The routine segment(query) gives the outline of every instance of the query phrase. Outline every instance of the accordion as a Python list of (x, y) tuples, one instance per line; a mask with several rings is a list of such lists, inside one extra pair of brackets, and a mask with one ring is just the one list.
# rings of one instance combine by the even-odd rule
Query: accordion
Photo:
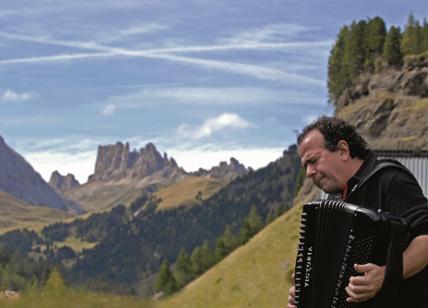
[[(301, 220), (300, 235), (295, 270), (295, 303), (298, 308), (327, 308), (365, 307), (365, 303), (358, 304), (346, 302), (347, 295), (345, 290), (351, 276), (359, 275), (354, 269), (353, 264), (374, 263), (380, 265), (386, 265), (388, 248), (391, 238), (391, 221), (398, 218), (387, 214), (339, 201), (321, 200), (304, 205)], [(402, 220), (401, 225), (405, 230), (406, 224)], [(400, 255), (402, 252), (402, 243), (400, 243)]]

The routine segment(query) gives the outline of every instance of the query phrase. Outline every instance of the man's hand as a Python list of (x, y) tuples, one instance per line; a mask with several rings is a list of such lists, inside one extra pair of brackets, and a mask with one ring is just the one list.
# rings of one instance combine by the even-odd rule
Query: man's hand
[(295, 279), (295, 274), (293, 271), (292, 275), (292, 279), (293, 285), (289, 290), (288, 303), (287, 308), (297, 308), (295, 304), (295, 285), (294, 287)]
[(293, 285), (289, 290), (288, 303), (287, 308), (296, 308), (295, 303), (295, 288)]
[(355, 276), (351, 277), (348, 285), (345, 290), (349, 296), (346, 300), (349, 302), (360, 302), (368, 300), (374, 297), (380, 290), (382, 286), (384, 280), (385, 272), (385, 266), (380, 266), (370, 263), (362, 265), (355, 264), (354, 267), (357, 272), (365, 275), (359, 276)]

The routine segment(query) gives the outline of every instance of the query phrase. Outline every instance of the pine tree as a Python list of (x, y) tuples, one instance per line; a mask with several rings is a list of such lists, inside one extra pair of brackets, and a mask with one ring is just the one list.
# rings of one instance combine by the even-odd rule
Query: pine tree
[(349, 76), (352, 83), (360, 74), (363, 71), (366, 57), (366, 49), (367, 44), (366, 33), (367, 24), (363, 19), (357, 23), (353, 22), (350, 28), (350, 32), (348, 36), (348, 40), (345, 45), (345, 55), (344, 59), (349, 66)]
[(405, 28), (401, 42), (401, 51), (403, 55), (408, 55), (415, 54), (419, 53), (420, 49), (420, 33), (421, 31), (419, 23), (412, 14), (410, 14)]
[(262, 219), (259, 213), (258, 212), (257, 207), (253, 205), (247, 218), (254, 236), (263, 226)]
[(218, 262), (222, 260), (228, 253), (226, 246), (222, 237), (221, 237), (217, 239), (215, 248), (214, 253), (215, 262)]
[(400, 48), (400, 36), (401, 38), (400, 30), (399, 28), (392, 26), (389, 31), (385, 40), (383, 56), (388, 65), (392, 65), (396, 66), (401, 64), (402, 60), (402, 56)]
[(378, 16), (368, 21), (367, 26), (367, 46), (366, 55), (365, 68), (370, 71), (373, 71), (374, 67), (374, 62), (377, 57), (381, 56), (383, 52), (383, 48), (386, 35), (386, 28), (384, 20)]
[(175, 276), (177, 284), (177, 287), (180, 288), (187, 284), (187, 283), (193, 279), (192, 268), (192, 264), (189, 256), (186, 251), (182, 249), (179, 254), (177, 259), (176, 264)]
[(233, 234), (232, 229), (230, 225), (227, 225), (223, 234), (222, 237), (223, 243), (224, 241), (225, 248), (228, 253), (232, 251), (239, 245), (239, 241), (237, 237)]
[(423, 52), (428, 51), (428, 23), (426, 17), (423, 22), (423, 23), (421, 31), (421, 42), (420, 51)]
[(259, 231), (262, 227), (262, 221), (261, 217), (258, 212), (256, 207), (252, 206), (250, 211), (248, 215), (244, 221), (242, 226), (240, 230), (240, 235), (241, 243), (244, 244)]
[(200, 246), (195, 248), (192, 253), (191, 258), (192, 267), (193, 273), (197, 276), (201, 274), (211, 267), (214, 263), (214, 259), (210, 249), (208, 241), (204, 241), (204, 243)]
[(170, 295), (171, 294), (177, 290), (177, 286), (175, 278), (173, 274), (171, 273), (168, 262), (165, 259), (161, 265), (158, 275), (155, 287), (156, 291), (161, 292), (162, 292), (166, 295)]
[(349, 29), (346, 25), (340, 31), (337, 38), (335, 43), (331, 51), (328, 63), (328, 80), (329, 102), (335, 102), (339, 98), (343, 91), (350, 85), (349, 72), (349, 65), (345, 61), (345, 54), (346, 42), (348, 41)]

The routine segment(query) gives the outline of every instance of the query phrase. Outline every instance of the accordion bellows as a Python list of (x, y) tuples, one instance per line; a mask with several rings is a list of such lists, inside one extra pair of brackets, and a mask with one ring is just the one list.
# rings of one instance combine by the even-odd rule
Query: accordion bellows
[(295, 271), (295, 300), (297, 308), (321, 308), (364, 307), (366, 304), (354, 304), (346, 302), (347, 295), (345, 289), (349, 282), (349, 277), (357, 275), (354, 269), (354, 264), (374, 263), (380, 265), (385, 264), (390, 235), (387, 215), (369, 209), (338, 201), (323, 200), (310, 203), (304, 205), (301, 220), (301, 226)]

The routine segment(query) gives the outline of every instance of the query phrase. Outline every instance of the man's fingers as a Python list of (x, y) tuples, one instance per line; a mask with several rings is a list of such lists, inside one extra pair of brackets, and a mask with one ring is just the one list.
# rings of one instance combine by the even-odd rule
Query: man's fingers
[(365, 273), (370, 271), (378, 267), (377, 266), (377, 265), (370, 263), (366, 263), (368, 264), (354, 264), (354, 269), (359, 273)]
[(348, 302), (361, 302), (371, 298), (371, 297), (370, 293), (360, 293), (354, 292), (349, 286), (345, 288), (345, 290), (349, 297), (345, 300)]

